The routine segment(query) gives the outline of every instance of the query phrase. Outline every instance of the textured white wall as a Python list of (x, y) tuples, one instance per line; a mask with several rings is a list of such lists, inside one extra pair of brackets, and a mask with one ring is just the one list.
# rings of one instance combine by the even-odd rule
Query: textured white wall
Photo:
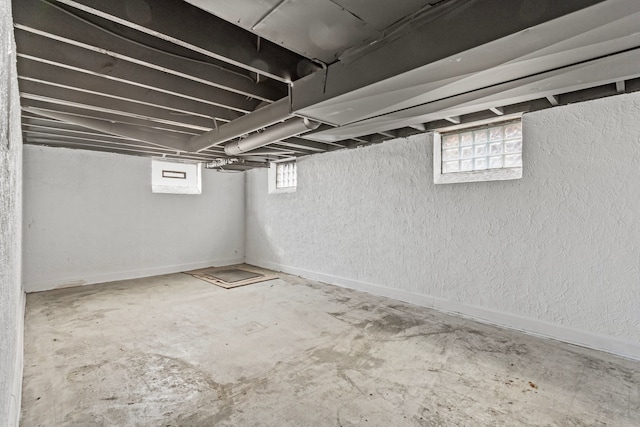
[(20, 110), (15, 63), (16, 58), (11, 13), (9, 0), (0, 0), (0, 426), (17, 426), (19, 413), (22, 375), (24, 303), (24, 294), (21, 284), (21, 201), (22, 145), (20, 125)]
[(151, 159), (89, 151), (25, 145), (24, 150), (24, 264), (23, 279), (26, 292), (180, 271), (208, 266), (233, 264), (244, 260), (244, 174), (220, 173), (207, 170), (202, 171), (202, 195), (155, 194), (151, 192)]
[(431, 142), (429, 136), (418, 136), (359, 149), (317, 155), (298, 161), (298, 191), (291, 194), (267, 195), (266, 170), (253, 170), (247, 176), (247, 262), (369, 291), (633, 357), (640, 357), (640, 187), (640, 94), (636, 93), (551, 109), (525, 115), (524, 177), (515, 181), (433, 185)]

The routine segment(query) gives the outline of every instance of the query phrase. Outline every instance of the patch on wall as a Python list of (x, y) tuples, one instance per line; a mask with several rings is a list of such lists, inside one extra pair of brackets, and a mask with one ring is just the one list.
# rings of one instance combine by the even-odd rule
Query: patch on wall
[(270, 274), (245, 266), (238, 267), (234, 266), (229, 266), (225, 267), (212, 267), (184, 272), (197, 278), (227, 289), (248, 285), (265, 281), (272, 280), (278, 277), (274, 274)]

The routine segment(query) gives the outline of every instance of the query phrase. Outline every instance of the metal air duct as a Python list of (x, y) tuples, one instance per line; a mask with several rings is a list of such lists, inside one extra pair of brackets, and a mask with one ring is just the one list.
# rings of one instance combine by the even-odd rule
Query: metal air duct
[(271, 126), (262, 132), (251, 135), (246, 138), (226, 144), (224, 149), (226, 154), (230, 156), (238, 155), (264, 146), (277, 141), (304, 133), (319, 127), (320, 123), (312, 121), (306, 118), (295, 118), (279, 124)]

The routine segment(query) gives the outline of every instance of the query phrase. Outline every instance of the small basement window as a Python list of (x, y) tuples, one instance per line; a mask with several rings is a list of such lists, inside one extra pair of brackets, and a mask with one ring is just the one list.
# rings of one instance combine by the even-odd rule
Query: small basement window
[(295, 161), (287, 161), (289, 162), (273, 163), (271, 164), (269, 170), (269, 193), (276, 193), (295, 192), (297, 185), (297, 166)]
[(439, 184), (484, 181), (521, 179), (522, 175), (522, 149), (523, 139), (521, 118), (505, 121), (489, 123), (484, 125), (464, 128), (446, 129), (434, 133), (434, 183)]
[(159, 193), (186, 194), (201, 194), (201, 167), (200, 163), (188, 163), (154, 160), (152, 162), (152, 193)]

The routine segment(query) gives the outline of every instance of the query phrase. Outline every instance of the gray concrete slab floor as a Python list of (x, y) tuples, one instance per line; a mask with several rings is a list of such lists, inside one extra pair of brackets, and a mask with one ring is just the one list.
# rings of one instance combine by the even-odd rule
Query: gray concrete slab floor
[(279, 279), (229, 290), (223, 289), (182, 273), (32, 294), (27, 299), (22, 426), (509, 426), (640, 426), (640, 363), (546, 339), (537, 338), (380, 297), (281, 274)]

